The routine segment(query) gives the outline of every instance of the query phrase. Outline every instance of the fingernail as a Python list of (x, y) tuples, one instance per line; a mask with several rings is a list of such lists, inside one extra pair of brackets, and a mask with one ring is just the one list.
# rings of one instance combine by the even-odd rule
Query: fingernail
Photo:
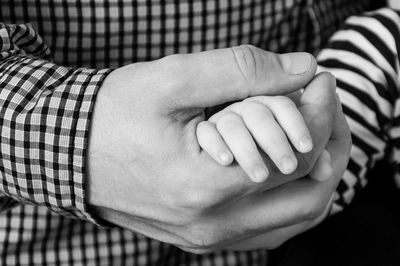
[(290, 74), (297, 75), (303, 74), (309, 71), (311, 68), (314, 61), (311, 55), (307, 53), (301, 52), (295, 52), (297, 53), (292, 53), (282, 54), (280, 57), (282, 66), (285, 71)]
[(261, 182), (265, 181), (268, 177), (269, 172), (268, 171), (265, 167), (258, 165), (254, 167), (254, 176), (252, 180), (255, 182)]
[(222, 152), (221, 152), (219, 156), (220, 160), (223, 164), (228, 164), (230, 162), (231, 158), (230, 154), (228, 152), (224, 151)]
[(297, 167), (296, 163), (291, 157), (287, 156), (286, 156), (282, 158), (280, 162), (280, 168), (282, 173), (285, 174), (289, 174), (293, 172), (296, 168)]
[(313, 146), (312, 140), (310, 136), (306, 135), (301, 138), (299, 142), (300, 152), (304, 153), (308, 152), (312, 150)]

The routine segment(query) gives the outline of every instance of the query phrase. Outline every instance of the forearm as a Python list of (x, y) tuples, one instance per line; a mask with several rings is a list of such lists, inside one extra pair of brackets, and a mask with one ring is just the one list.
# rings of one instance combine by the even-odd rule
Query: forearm
[(90, 215), (86, 212), (85, 199), (85, 168), (87, 141), (91, 115), (97, 91), (108, 70), (73, 69), (56, 65), (41, 57), (48, 57), (49, 52), (45, 44), (30, 27), (23, 26), (9, 26), (2, 24), (0, 30), (1, 34), (0, 89), (0, 144), (0, 169), (1, 177), (0, 190), (2, 194), (21, 202), (45, 206), (64, 215), (90, 219)]

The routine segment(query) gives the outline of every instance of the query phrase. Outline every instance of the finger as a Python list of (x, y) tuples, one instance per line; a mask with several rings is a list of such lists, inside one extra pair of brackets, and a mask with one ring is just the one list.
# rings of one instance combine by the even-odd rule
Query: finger
[(251, 103), (246, 103), (233, 105), (228, 109), (241, 116), (247, 128), (248, 129), (258, 145), (269, 157), (283, 174), (290, 174), (297, 168), (297, 161), (292, 149), (286, 137), (285, 133), (280, 126), (275, 120), (270, 110), (264, 105), (257, 102), (253, 102)]
[(343, 112), (342, 106), (339, 94), (337, 93), (335, 94), (336, 100), (336, 119), (334, 124), (333, 127), (331, 138), (332, 140), (336, 140), (340, 141), (349, 140), (351, 141), (351, 138), (350, 129)]
[(169, 80), (173, 77), (179, 77), (174, 80), (181, 80), (178, 84), (172, 83), (167, 90), (160, 92), (169, 99), (179, 100), (178, 104), (188, 107), (209, 107), (228, 102), (241, 100), (251, 96), (285, 94), (305, 86), (313, 77), (316, 71), (316, 62), (313, 56), (307, 53), (299, 53), (277, 54), (265, 51), (250, 45), (242, 45), (237, 47), (207, 51), (188, 55), (172, 55), (156, 62), (161, 76)]
[[(247, 191), (259, 191), (265, 189), (270, 189), (302, 177), (310, 173), (320, 155), (325, 148), (331, 135), (334, 122), (336, 116), (337, 108), (335, 92), (336, 88), (335, 79), (331, 74), (325, 73), (320, 73), (308, 84), (301, 96), (299, 109), (309, 130), (313, 144), (313, 150), (305, 154), (296, 154), (298, 164), (297, 171), (289, 175), (282, 175), (278, 169), (270, 168), (270, 177), (267, 182), (255, 189), (255, 184), (250, 182), (242, 185)], [(268, 158), (265, 159), (267, 165), (272, 165)], [(229, 175), (230, 180), (236, 179), (233, 174)], [(218, 114), (211, 117), (210, 121), (216, 118)], [(225, 179), (220, 184), (226, 184)], [(245, 182), (245, 177), (240, 181)], [(238, 172), (237, 176), (241, 176)]]
[[(236, 196), (252, 194), (277, 187), (310, 174), (318, 158), (327, 145), (329, 139), (331, 135), (333, 126), (337, 111), (335, 93), (335, 81), (331, 74), (318, 74), (313, 81), (308, 84), (301, 96), (301, 103), (299, 109), (304, 118), (313, 140), (313, 150), (305, 154), (295, 153), (298, 161), (297, 171), (291, 174), (287, 175), (282, 174), (277, 168), (273, 167), (267, 168), (270, 172), (268, 181), (261, 184), (257, 184), (253, 182), (241, 173), (239, 168), (233, 167), (229, 169), (220, 169), (210, 168), (210, 175), (213, 171), (222, 173), (215, 180), (215, 186), (219, 188), (226, 188), (227, 184), (235, 183), (235, 189), (229, 189), (230, 193), (221, 195), (221, 202), (224, 201), (234, 200)], [(263, 157), (267, 166), (273, 165), (269, 158)], [(335, 159), (331, 151), (328, 150), (331, 155), (333, 162)], [(200, 165), (208, 162), (201, 160)]]
[[(309, 179), (301, 179), (267, 192), (245, 198), (231, 205), (227, 208), (217, 208), (199, 221), (202, 227), (219, 228), (215, 233), (217, 238), (221, 239), (214, 245), (220, 247), (225, 247), (233, 245), (243, 239), (248, 239), (269, 233), (276, 230), (277, 235), (271, 235), (271, 237), (281, 238), (281, 241), (319, 223), (327, 214), (330, 203), (331, 197), (333, 191), (328, 182), (319, 182)], [(290, 230), (286, 232), (283, 230)]]
[[(301, 96), (299, 109), (309, 130), (313, 144), (313, 148), (310, 152), (303, 154), (295, 153), (298, 161), (297, 171), (290, 175), (279, 175), (274, 169), (270, 169), (270, 177), (266, 183), (264, 189), (268, 189), (294, 180), (304, 176), (310, 173), (321, 153), (322, 153), (326, 146), (332, 133), (332, 129), (336, 119), (337, 107), (335, 94), (336, 86), (335, 79), (331, 74), (325, 73), (321, 73), (316, 76), (305, 88)], [(329, 151), (331, 155), (333, 154)]]
[(266, 180), (269, 172), (262, 159), (252, 137), (248, 131), (244, 123), (240, 117), (233, 113), (228, 113), (220, 118), (217, 122), (216, 126), (223, 139), (230, 149), (234, 156), (237, 162), (248, 176), (255, 182), (262, 182)]
[(309, 131), (302, 115), (296, 105), (292, 100), (287, 97), (282, 96), (266, 97), (258, 96), (260, 97), (253, 97), (248, 101), (256, 101), (261, 103), (265, 105), (270, 109), (273, 114), (279, 125), (284, 131), (295, 148), (300, 152), (305, 153), (311, 151), (312, 147), (312, 140)]
[(198, 124), (196, 132), (200, 147), (206, 151), (213, 159), (222, 165), (230, 165), (233, 161), (233, 156), (229, 149), (229, 147), (227, 146), (217, 130), (214, 124), (207, 121), (203, 121)]
[[(327, 215), (333, 200), (332, 196), (346, 168), (351, 146), (350, 133), (338, 100), (337, 109), (337, 113), (332, 133), (332, 138), (328, 143), (326, 148), (331, 156), (332, 163), (333, 177), (325, 182), (318, 182), (311, 179), (301, 179), (269, 191), (264, 196), (259, 196), (260, 201), (259, 209), (251, 197), (245, 200), (249, 201), (241, 204), (249, 207), (240, 206), (241, 210), (248, 210), (230, 216), (229, 221), (247, 222), (248, 227), (252, 221), (251, 230), (256, 233), (262, 227), (262, 223), (257, 221), (263, 221), (265, 225), (269, 224), (269, 226), (265, 226), (265, 232), (269, 232), (274, 229), (287, 228), (295, 229), (293, 232), (287, 231), (287, 233), (294, 234), (298, 233), (298, 230), (306, 230), (318, 224)], [(264, 212), (264, 217), (259, 216)], [(321, 212), (321, 206), (325, 206)]]
[[(296, 224), (279, 228), (260, 234), (245, 234), (243, 233), (239, 235), (234, 239), (230, 239), (225, 241), (222, 241), (212, 246), (211, 250), (218, 250), (222, 249), (227, 250), (234, 250), (238, 251), (262, 249), (271, 249), (276, 248), (282, 244), (287, 240), (309, 229), (314, 227), (322, 222), (326, 218), (330, 211), (332, 205), (333, 195), (325, 207), (321, 215), (314, 219), (309, 221), (303, 222)], [(184, 247), (180, 245), (176, 245), (185, 251), (195, 253), (203, 253), (206, 249), (202, 247)]]
[(349, 160), (352, 143), (350, 130), (345, 117), (342, 111), (341, 103), (339, 98), (337, 98), (337, 113), (335, 122), (333, 127), (332, 132), (331, 138), (326, 147), (326, 151), (327, 150), (331, 156), (332, 160), (333, 178), (338, 182), (342, 179)]
[(318, 159), (314, 168), (309, 175), (309, 176), (315, 180), (323, 182), (324, 181), (326, 181), (332, 177), (333, 173), (331, 158), (329, 152), (326, 150), (324, 150), (321, 155)]
[(327, 72), (322, 72), (317, 74), (311, 83), (306, 87), (301, 95), (300, 103), (302, 106), (306, 106), (310, 105), (321, 108), (323, 106), (329, 105), (332, 111), (336, 110), (336, 79), (331, 73)]
[(321, 223), (328, 215), (332, 205), (333, 197), (331, 199), (326, 206), (325, 209), (321, 215), (312, 221), (308, 221), (293, 225), (272, 230), (266, 233), (253, 237), (240, 240), (236, 243), (225, 248), (231, 250), (243, 251), (244, 250), (268, 249), (272, 249), (276, 248), (285, 242), (293, 237), (314, 227)]
[[(331, 156), (333, 173), (333, 177), (323, 183), (309, 178), (304, 178), (290, 182), (263, 193), (254, 194), (250, 193), (239, 201), (237, 201), (225, 208), (217, 208), (214, 213), (209, 214), (214, 218), (213, 222), (220, 226), (220, 233), (227, 241), (231, 239), (241, 239), (245, 235), (249, 237), (259, 235), (277, 229), (298, 224), (309, 221), (313, 221), (324, 213), (326, 207), (346, 168), (351, 141), (349, 131), (344, 117), (336, 100), (334, 100), (335, 105), (335, 109), (331, 111), (334, 117), (332, 133), (332, 137), (328, 144), (324, 146)], [(314, 117), (311, 124), (319, 125), (319, 121)], [(318, 88), (324, 91), (324, 86)], [(329, 91), (326, 95), (330, 96)]]
[(312, 151), (306, 154), (298, 155), (299, 164), (298, 168), (302, 173), (301, 169), (307, 169), (311, 170), (317, 160), (327, 144), (331, 134), (337, 110), (336, 105), (336, 99), (335, 95), (336, 85), (335, 78), (330, 74), (326, 73), (322, 73), (317, 75), (314, 79), (305, 89), (301, 96), (299, 110), (303, 117), (311, 136), (313, 145)]
[(267, 232), (276, 229), (314, 220), (323, 214), (325, 207), (328, 203), (333, 192), (337, 185), (337, 180), (331, 179), (325, 182), (314, 181), (308, 178), (304, 178), (284, 185), (260, 194), (250, 196), (233, 205), (227, 211), (218, 214), (224, 217), (224, 222), (228, 228), (237, 228), (241, 232), (252, 232), (248, 236), (253, 236)]

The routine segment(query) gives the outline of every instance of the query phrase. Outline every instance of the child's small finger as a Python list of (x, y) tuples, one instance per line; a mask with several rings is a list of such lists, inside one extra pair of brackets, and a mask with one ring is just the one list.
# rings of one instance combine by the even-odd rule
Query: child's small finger
[(204, 150), (217, 162), (222, 165), (230, 165), (233, 161), (233, 156), (228, 147), (220, 135), (216, 128), (214, 124), (207, 121), (203, 121), (198, 124), (196, 133), (200, 147)]
[(314, 167), (314, 168), (309, 175), (312, 179), (323, 182), (329, 180), (333, 175), (333, 171), (332, 166), (331, 157), (328, 151), (324, 150), (318, 159)]
[(270, 158), (283, 174), (289, 174), (296, 170), (297, 164), (297, 160), (290, 144), (284, 132), (280, 126), (275, 120), (270, 110), (264, 105), (258, 102), (246, 103), (246, 107), (236, 108), (234, 111), (242, 117), (245, 124), (258, 145)]
[(228, 112), (218, 120), (216, 125), (218, 130), (225, 142), (229, 147), (237, 162), (253, 182), (263, 182), (268, 178), (269, 172), (261, 156), (253, 139), (240, 116), (230, 112)]
[(259, 102), (265, 105), (270, 109), (274, 116), (276, 120), (284, 131), (292, 144), (299, 152), (304, 153), (311, 151), (313, 147), (312, 139), (310, 133), (302, 115), (293, 101), (283, 95), (282, 97), (254, 97), (254, 100)]

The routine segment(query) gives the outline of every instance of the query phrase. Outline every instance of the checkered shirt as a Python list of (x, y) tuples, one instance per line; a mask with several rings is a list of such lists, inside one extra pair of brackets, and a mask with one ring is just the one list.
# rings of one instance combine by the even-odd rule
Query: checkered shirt
[[(98, 89), (111, 68), (135, 62), (153, 60), (170, 54), (194, 52), (243, 44), (252, 44), (264, 49), (277, 52), (298, 51), (316, 52), (325, 44), (328, 38), (348, 16), (359, 13), (372, 7), (371, 0), (239, 0), (235, 1), (223, 0), (151, 0), (145, 1), (115, 0), (0, 0), (0, 115), (0, 265), (265, 265), (267, 261), (267, 251), (235, 252), (223, 251), (200, 256), (186, 253), (170, 245), (156, 241), (120, 228), (106, 228), (97, 226), (85, 203), (85, 164), (91, 116)], [(354, 191), (356, 183), (341, 182), (346, 191)], [(342, 206), (350, 201), (341, 200)]]

